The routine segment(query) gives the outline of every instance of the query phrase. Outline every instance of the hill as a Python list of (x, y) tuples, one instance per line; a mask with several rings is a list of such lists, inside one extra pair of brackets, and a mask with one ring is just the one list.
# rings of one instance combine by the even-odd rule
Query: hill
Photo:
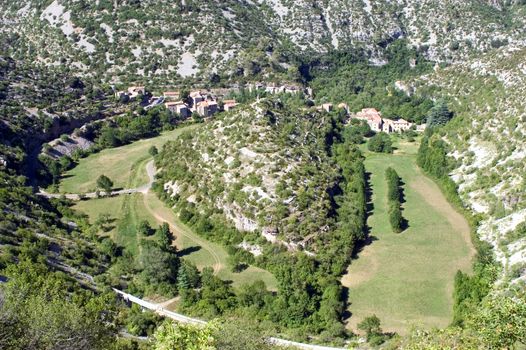
[(163, 168), (160, 178), (171, 197), (188, 205), (194, 205), (198, 211), (221, 211), (240, 231), (251, 232), (258, 231), (272, 241), (278, 237), (288, 245), (301, 245), (305, 248), (316, 249), (310, 246), (319, 232), (329, 231), (333, 227), (331, 191), (335, 191), (339, 175), (333, 160), (329, 156), (326, 142), (332, 131), (332, 120), (328, 115), (313, 111), (295, 112), (276, 101), (266, 100), (226, 114), (183, 136), (179, 140), (166, 145), (159, 158), (159, 167)]
[(231, 79), (297, 79), (298, 60), (308, 61), (332, 50), (362, 49), (373, 64), (382, 64), (386, 61), (385, 48), (398, 38), (405, 38), (429, 59), (440, 62), (459, 61), (474, 53), (484, 52), (507, 44), (524, 43), (524, 7), (520, 2), (471, 0), (467, 1), (407, 0), (399, 2), (343, 0), (313, 1), (264, 0), (256, 1), (175, 1), (131, 0), (116, 2), (105, 0), (96, 2), (63, 0), (45, 1), (26, 0), (17, 2), (4, 2), (0, 10), (3, 27), (0, 31), (8, 53), (18, 59), (25, 58), (47, 66), (68, 65), (75, 72), (103, 79), (108, 82), (139, 81), (170, 85), (179, 84), (186, 78), (205, 83)]

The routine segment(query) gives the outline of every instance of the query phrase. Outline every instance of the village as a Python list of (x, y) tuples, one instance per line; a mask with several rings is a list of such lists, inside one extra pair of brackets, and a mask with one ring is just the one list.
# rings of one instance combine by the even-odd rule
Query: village
[[(195, 115), (206, 118), (223, 111), (228, 112), (240, 104), (234, 99), (223, 99), (230, 92), (240, 92), (239, 87), (235, 87), (227, 89), (194, 90), (184, 99), (180, 91), (164, 91), (161, 96), (151, 96), (144, 86), (131, 86), (125, 91), (119, 91), (115, 93), (116, 98), (123, 100), (134, 100), (141, 96), (149, 96), (145, 110), (164, 103), (165, 108), (185, 119)], [(381, 112), (373, 108), (365, 108), (356, 113), (350, 112), (349, 107), (346, 103), (339, 103), (336, 108), (345, 110), (348, 120), (356, 119), (365, 121), (373, 132), (398, 133), (412, 129), (421, 133), (427, 128), (425, 124), (417, 125), (402, 118), (395, 120), (387, 118), (383, 118)], [(282, 85), (259, 83), (247, 84), (248, 92), (260, 91), (269, 94), (278, 94), (282, 93), (295, 94), (302, 93), (309, 98), (313, 97), (312, 89), (290, 84)], [(332, 112), (334, 108), (333, 103), (325, 103), (315, 107), (318, 111)]]

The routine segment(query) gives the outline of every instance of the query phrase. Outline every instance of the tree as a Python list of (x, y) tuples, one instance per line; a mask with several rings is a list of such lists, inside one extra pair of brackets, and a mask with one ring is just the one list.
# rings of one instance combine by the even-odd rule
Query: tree
[(147, 220), (142, 220), (139, 224), (137, 229), (139, 233), (145, 236), (150, 236), (154, 234), (155, 232)]
[(148, 149), (150, 150), (148, 151), (151, 156), (156, 156), (158, 154), (158, 150), (156, 146), (152, 146)]
[(24, 259), (17, 264), (10, 265), (1, 273), (10, 278), (8, 282), (2, 284), (0, 302), (0, 348), (18, 350), (57, 349), (109, 349), (114, 339), (114, 328), (113, 324), (115, 313), (114, 296), (110, 294), (103, 294), (96, 296), (86, 290), (82, 291), (78, 285), (73, 284), (61, 273), (52, 272), (44, 265)]
[(368, 145), (368, 149), (373, 152), (386, 153), (392, 153), (393, 149), (392, 148), (392, 142), (389, 135), (383, 132), (380, 132), (375, 135), (370, 139), (369, 140)]
[(187, 350), (216, 350), (215, 342), (213, 335), (217, 328), (215, 323), (209, 323), (204, 327), (196, 325), (184, 324), (177, 324), (170, 321), (165, 321), (156, 331), (154, 335), (154, 350), (172, 350), (176, 349)]
[(427, 118), (427, 126), (429, 127), (445, 125), (448, 121), (452, 119), (453, 113), (449, 111), (447, 104), (443, 100), (439, 100), (433, 107), (429, 112)]
[(359, 329), (366, 332), (367, 341), (369, 341), (374, 337), (376, 337), (382, 334), (382, 330), (380, 326), (381, 323), (379, 318), (376, 315), (372, 314), (374, 315), (366, 317), (358, 324), (358, 329)]
[(162, 249), (167, 251), (175, 249), (175, 247), (172, 247), (172, 242), (174, 238), (172, 233), (170, 230), (168, 223), (164, 222), (156, 231), (157, 240), (159, 245)]
[(111, 194), (111, 191), (113, 186), (113, 182), (111, 179), (104, 175), (100, 175), (96, 183), (98, 188), (103, 189), (106, 194), (106, 195)]

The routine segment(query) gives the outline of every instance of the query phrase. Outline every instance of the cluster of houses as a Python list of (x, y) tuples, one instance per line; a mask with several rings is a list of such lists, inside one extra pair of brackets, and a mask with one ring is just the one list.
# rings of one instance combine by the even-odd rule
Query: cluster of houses
[[(170, 111), (179, 115), (183, 118), (187, 118), (194, 114), (204, 117), (209, 117), (220, 111), (228, 111), (234, 108), (238, 105), (235, 100), (221, 100), (220, 104), (215, 94), (198, 90), (190, 93), (186, 100), (181, 100), (180, 91), (165, 91), (162, 97), (151, 97), (158, 102), (164, 102), (165, 107)], [(366, 108), (354, 114), (350, 113), (348, 105), (344, 103), (340, 103), (337, 109), (344, 109), (351, 119), (353, 118), (366, 121), (372, 131), (389, 133), (406, 131), (412, 128), (414, 124), (403, 119), (394, 120), (382, 117), (381, 112), (373, 108)], [(312, 97), (312, 90), (309, 88), (305, 89), (301, 86), (295, 85), (281, 85), (261, 83), (248, 84), (249, 91), (262, 91), (273, 94), (282, 93), (288, 93), (295, 94), (300, 92)], [(131, 100), (137, 97), (147, 94), (144, 86), (131, 86), (125, 91), (120, 91), (116, 92), (116, 97), (119, 98), (126, 96)], [(316, 107), (319, 111), (331, 112), (334, 108), (332, 103), (326, 103)], [(416, 131), (425, 131), (425, 124), (421, 125), (415, 125)]]
[[(204, 117), (208, 117), (220, 111), (228, 111), (234, 108), (238, 105), (235, 100), (221, 100), (220, 104), (216, 96), (206, 92), (198, 91), (193, 91), (185, 101), (181, 100), (180, 91), (165, 91), (162, 96), (158, 97), (153, 96), (149, 99), (147, 108), (163, 103), (168, 110), (179, 115), (183, 118), (187, 118), (194, 114)], [(127, 90), (115, 92), (115, 96), (120, 99), (125, 98), (133, 100), (140, 96), (146, 96), (148, 93), (143, 86), (130, 86)]]
[[(374, 108), (366, 108), (354, 114), (350, 114), (348, 105), (344, 103), (340, 103), (338, 106), (339, 109), (344, 109), (350, 117), (352, 119), (365, 120), (373, 132), (382, 132), (389, 133), (406, 131), (411, 129), (414, 124), (403, 119), (394, 120), (382, 117), (381, 112), (380, 112)], [(316, 108), (321, 111), (331, 112), (334, 106), (330, 103), (326, 103)], [(424, 131), (426, 126), (425, 123), (421, 125), (415, 125), (415, 131)]]
[(200, 116), (205, 117), (209, 117), (222, 110), (224, 111), (228, 111), (234, 108), (238, 105), (235, 100), (222, 100), (221, 107), (216, 97), (200, 91), (194, 91), (190, 93), (188, 99), (185, 101), (181, 100), (178, 92), (168, 91), (163, 93), (164, 98), (166, 99), (165, 106), (171, 112), (179, 114), (181, 117), (186, 118), (195, 113)]

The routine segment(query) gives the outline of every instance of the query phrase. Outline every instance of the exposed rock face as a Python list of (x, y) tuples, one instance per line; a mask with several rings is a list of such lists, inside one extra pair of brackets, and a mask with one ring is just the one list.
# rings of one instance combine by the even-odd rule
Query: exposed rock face
[(497, 0), (480, 1), (474, 0), (402, 0), (396, 1), (374, 0), (259, 0), (240, 3), (234, 0), (221, 1), (177, 2), (165, 0), (144, 0), (139, 3), (117, 2), (84, 2), (82, 7), (74, 0), (55, 0), (45, 8), (35, 1), (26, 0), (13, 2), (5, 1), (0, 5), (1, 33), (10, 35), (15, 32), (18, 37), (16, 45), (9, 45), (9, 54), (28, 55), (38, 63), (54, 66), (67, 64), (72, 69), (87, 75), (97, 74), (108, 80), (118, 80), (119, 72), (141, 80), (174, 76), (199, 78), (203, 74), (221, 73), (250, 75), (270, 68), (270, 63), (286, 67), (292, 47), (296, 53), (303, 51), (322, 53), (332, 50), (365, 49), (373, 64), (384, 64), (383, 51), (393, 40), (406, 37), (410, 43), (424, 51), (428, 58), (438, 61), (462, 61), (469, 53), (480, 52), (502, 45), (524, 43), (526, 38), (524, 6), (512, 6)]
[(72, 135), (67, 140), (63, 141), (60, 139), (56, 139), (49, 143), (51, 149), (46, 152), (47, 154), (56, 159), (57, 159), (63, 156), (71, 156), (77, 150), (87, 150), (95, 143), (85, 138), (80, 136)]

